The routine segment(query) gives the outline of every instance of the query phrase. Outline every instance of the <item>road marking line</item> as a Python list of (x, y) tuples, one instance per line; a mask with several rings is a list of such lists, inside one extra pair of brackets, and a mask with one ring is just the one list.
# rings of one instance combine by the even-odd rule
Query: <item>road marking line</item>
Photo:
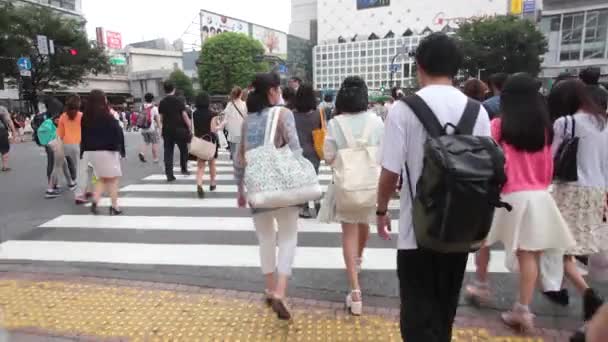
[[(142, 180), (147, 181), (157, 181), (166, 180), (166, 175), (160, 174), (155, 174), (147, 177)], [(215, 180), (235, 180), (234, 175), (230, 174), (218, 174)], [(193, 175), (185, 176), (180, 174), (176, 174), (175, 176), (177, 180), (195, 180), (197, 176)], [(319, 180), (329, 181), (332, 180), (332, 175), (328, 174), (319, 174)]]
[[(216, 171), (219, 173), (229, 173), (233, 174), (234, 170), (233, 166), (219, 165), (216, 166)], [(328, 167), (321, 167), (319, 171), (320, 171), (321, 174), (331, 174), (332, 172), (330, 168)], [(193, 165), (189, 165), (189, 171), (194, 172), (198, 169), (197, 168), (196, 165), (192, 166)], [(174, 172), (178, 172), (182, 171), (180, 167), (175, 167), (173, 168)], [(207, 173), (209, 169), (206, 165), (205, 172)]]
[[(184, 192), (191, 193), (196, 192), (196, 186), (193, 184), (162, 184), (149, 183), (145, 184), (137, 184), (129, 185), (124, 187), (119, 191), (124, 192), (162, 192), (177, 193)], [(233, 184), (218, 184), (215, 192), (222, 193), (232, 193), (236, 194), (238, 190), (237, 185)], [(206, 192), (208, 189), (208, 178), (206, 178), (204, 187)], [(327, 185), (321, 185), (322, 190), (325, 191), (327, 190)]]
[[(39, 228), (67, 228), (71, 229), (76, 228), (87, 230), (88, 229), (126, 229), (190, 231), (255, 231), (251, 217), (196, 217), (174, 216), (106, 216), (82, 215), (62, 215), (39, 226)], [(314, 220), (298, 220), (298, 232), (311, 233), (341, 233), (341, 226), (338, 224), (326, 224), (318, 222)], [(394, 228), (398, 226), (398, 221), (394, 220), (393, 224)]]
[[(205, 199), (191, 198), (178, 198), (146, 197), (121, 197), (119, 200), (119, 207), (131, 207), (166, 208), (237, 208), (236, 198), (209, 198)], [(102, 198), (98, 205), (101, 207), (110, 207), (110, 198)], [(395, 210), (400, 208), (398, 200), (391, 200), (388, 209)]]
[[(0, 259), (7, 260), (27, 260), (73, 262), (106, 263), (150, 265), (172, 265), (218, 267), (259, 267), (259, 247), (251, 245), (209, 245), (149, 244), (49, 241), (11, 241), (4, 242), (0, 246)], [(298, 247), (293, 267), (297, 269), (345, 269), (341, 248), (314, 247)], [(365, 252), (365, 261), (363, 266), (365, 270), (392, 271), (396, 270), (396, 249), (387, 249), (367, 248)], [(489, 267), (489, 273), (507, 273), (504, 263), (505, 255), (503, 251), (493, 251)], [(473, 257), (470, 256), (467, 271), (471, 272), (475, 270)]]

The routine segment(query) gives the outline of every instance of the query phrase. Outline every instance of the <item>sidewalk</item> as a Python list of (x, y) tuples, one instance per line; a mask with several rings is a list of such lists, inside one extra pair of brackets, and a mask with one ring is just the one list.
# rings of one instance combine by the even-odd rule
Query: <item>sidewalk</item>
[[(85, 277), (73, 277), (43, 274), (1, 273), (0, 278), (0, 324), (9, 334), (7, 341), (67, 341), (76, 340), (95, 341), (99, 340), (122, 341), (333, 341), (400, 341), (398, 318), (398, 310), (366, 307), (364, 316), (357, 318), (349, 316), (343, 309), (343, 304), (293, 298), (290, 302), (294, 310), (294, 320), (290, 322), (279, 321), (270, 309), (265, 307), (260, 294), (168, 284)], [(497, 316), (483, 317), (460, 314), (457, 318), (454, 341), (568, 341), (569, 331), (538, 329), (533, 336), (517, 336), (515, 332), (503, 326)]]

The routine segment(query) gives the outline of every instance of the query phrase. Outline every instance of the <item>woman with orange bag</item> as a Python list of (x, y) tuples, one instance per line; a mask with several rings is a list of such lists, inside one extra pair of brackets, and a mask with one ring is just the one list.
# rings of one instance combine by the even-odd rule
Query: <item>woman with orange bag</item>
[[(314, 136), (320, 134), (316, 132), (324, 131), (326, 121), (322, 118), (323, 112), (316, 109), (317, 107), (316, 98), (312, 86), (308, 85), (301, 85), (298, 90), (294, 102), (295, 107), (294, 112), (297, 133), (303, 152), (303, 156), (311, 162), (318, 174), (322, 155), (317, 152), (315, 138)], [(308, 202), (301, 207), (300, 214), (300, 218), (313, 218)], [(315, 216), (320, 208), (320, 202), (315, 202)], [(324, 140), (324, 135), (321, 140), (321, 145)]]

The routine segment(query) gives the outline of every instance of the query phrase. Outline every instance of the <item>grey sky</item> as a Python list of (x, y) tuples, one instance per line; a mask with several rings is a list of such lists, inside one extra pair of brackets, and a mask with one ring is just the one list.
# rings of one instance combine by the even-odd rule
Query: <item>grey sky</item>
[(287, 32), (289, 27), (291, 10), (289, 0), (183, 0), (161, 1), (139, 0), (83, 0), (83, 11), (88, 22), (87, 29), (90, 39), (95, 39), (95, 28), (100, 26), (107, 30), (122, 33), (123, 45), (139, 41), (160, 38), (167, 38), (172, 41), (181, 37), (187, 31), (183, 38), (186, 42), (194, 38), (188, 36), (197, 33), (195, 25), (191, 24), (197, 15), (199, 10), (203, 9)]

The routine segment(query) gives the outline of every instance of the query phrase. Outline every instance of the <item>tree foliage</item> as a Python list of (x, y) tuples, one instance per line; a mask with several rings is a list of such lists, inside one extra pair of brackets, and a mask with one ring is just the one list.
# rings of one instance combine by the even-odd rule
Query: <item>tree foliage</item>
[[(32, 5), (14, 6), (10, 2), (0, 6), (0, 62), (0, 75), (17, 79), (19, 75), (19, 71), (16, 65), (16, 60), (20, 57), (29, 57), (32, 63), (32, 73), (31, 82), (35, 94), (48, 89), (59, 89), (76, 85), (82, 81), (83, 77), (90, 73), (96, 74), (110, 71), (109, 59), (102, 49), (92, 46), (87, 39), (83, 23), (61, 15), (45, 7)], [(54, 41), (55, 55), (49, 56), (41, 55), (37, 45), (37, 35), (44, 35)], [(70, 55), (70, 48), (78, 51), (76, 56)]]
[(479, 20), (469, 23), (465, 23), (458, 29), (457, 34), (461, 39), (465, 55), (464, 69), (470, 75), (477, 75), (480, 70), (486, 75), (498, 72), (514, 73), (519, 72), (526, 72), (535, 76), (541, 71), (542, 56), (547, 50), (547, 43), (545, 37), (536, 27), (533, 22), (512, 16), (502, 16)]
[(254, 57), (264, 55), (264, 48), (260, 42), (246, 35), (238, 33), (226, 32), (209, 39), (203, 45), (198, 69), (201, 88), (213, 94), (228, 94), (233, 86), (237, 85), (245, 88), (252, 80), (255, 73), (267, 70), (268, 64), (261, 62), (256, 62)]
[(192, 81), (184, 72), (178, 69), (174, 71), (170, 74), (169, 79), (175, 86), (175, 88), (185, 96), (188, 101), (192, 101), (194, 97), (194, 90), (193, 86)]

